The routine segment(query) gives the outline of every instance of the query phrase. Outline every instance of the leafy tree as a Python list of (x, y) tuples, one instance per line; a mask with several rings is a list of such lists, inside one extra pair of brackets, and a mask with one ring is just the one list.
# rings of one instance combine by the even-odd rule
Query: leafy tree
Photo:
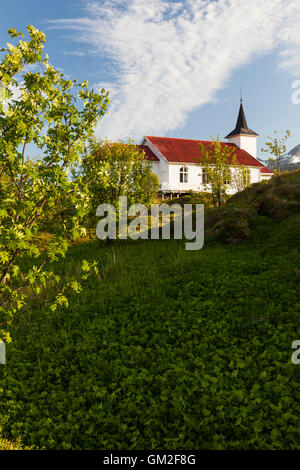
[[(56, 275), (49, 265), (65, 255), (70, 241), (75, 239), (85, 232), (80, 222), (86, 206), (86, 196), (80, 193), (76, 182), (71, 182), (68, 175), (72, 167), (79, 159), (83, 151), (85, 142), (91, 135), (96, 122), (106, 111), (108, 103), (107, 93), (102, 89), (100, 95), (89, 90), (87, 82), (80, 83), (76, 81), (66, 80), (61, 72), (50, 65), (48, 55), (42, 55), (46, 36), (32, 26), (28, 26), (29, 40), (18, 39), (16, 45), (7, 44), (7, 48), (1, 49), (0, 74), (0, 81), (8, 91), (9, 97), (6, 107), (0, 101), (0, 173), (1, 177), (0, 200), (0, 339), (10, 340), (8, 328), (14, 317), (29, 309), (32, 295), (42, 294), (45, 302), (49, 301), (53, 311), (62, 303), (67, 304), (66, 292), (70, 289), (80, 291), (80, 285), (77, 278), (65, 282)], [(55, 234), (46, 246), (41, 246), (38, 235), (43, 223), (55, 217), (56, 207), (61, 204), (74, 208), (73, 216), (63, 216)], [(9, 29), (10, 38), (20, 38), (24, 35), (14, 29)], [(82, 279), (92, 266), (84, 261)], [(35, 149), (41, 153), (40, 157), (34, 158), (27, 155)], [(55, 298), (45, 295), (54, 283)], [(35, 72), (23, 68), (29, 64), (36, 65)], [(14, 99), (11, 89), (16, 89), (18, 98)]]
[(157, 182), (151, 172), (151, 165), (145, 158), (145, 154), (130, 138), (127, 144), (120, 140), (116, 143), (109, 142), (99, 139), (90, 139), (80, 166), (74, 173), (75, 179), (80, 185), (84, 193), (89, 194), (89, 205), (90, 209), (89, 214), (90, 226), (95, 227), (95, 215), (97, 207), (102, 203), (109, 203), (114, 204), (118, 213), (118, 208), (119, 196), (127, 196), (128, 204), (139, 203), (149, 203), (153, 198), (158, 188)]
[(261, 151), (270, 154), (274, 157), (269, 157), (268, 161), (276, 163), (276, 170), (278, 174), (280, 174), (281, 168), (281, 161), (283, 156), (287, 151), (285, 143), (288, 138), (290, 137), (291, 133), (289, 130), (286, 130), (284, 137), (279, 137), (277, 131), (274, 131), (274, 137), (267, 136), (269, 140), (266, 143), (266, 148), (262, 148)]
[(153, 200), (157, 195), (160, 185), (158, 175), (152, 172), (144, 178), (144, 188), (149, 199), (149, 201)]
[(234, 147), (222, 144), (218, 135), (216, 139), (212, 138), (212, 143), (208, 145), (205, 145), (201, 143), (199, 145), (201, 155), (197, 162), (206, 176), (207, 180), (202, 183), (211, 191), (215, 207), (216, 205), (221, 206), (225, 199), (228, 186), (232, 185), (236, 185), (240, 188), (249, 183), (249, 175), (246, 170), (242, 165), (238, 165), (237, 162)]

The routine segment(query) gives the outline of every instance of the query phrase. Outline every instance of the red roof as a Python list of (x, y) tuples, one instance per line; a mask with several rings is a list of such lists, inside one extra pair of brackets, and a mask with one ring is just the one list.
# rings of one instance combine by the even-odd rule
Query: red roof
[(268, 168), (266, 167), (262, 167), (260, 171), (262, 174), (273, 174), (274, 172)]
[[(185, 139), (171, 138), (165, 137), (145, 136), (169, 162), (177, 162), (196, 163), (200, 156), (199, 145), (200, 143), (207, 147), (211, 145), (213, 141), (206, 141)], [(226, 143), (222, 142), (221, 146), (234, 148), (237, 161), (238, 164), (248, 166), (265, 167), (257, 160), (247, 152), (245, 150), (241, 149), (232, 143)]]
[(150, 148), (145, 145), (136, 145), (136, 147), (137, 147), (144, 151), (146, 156), (146, 160), (153, 161), (160, 161), (158, 157), (154, 154)]

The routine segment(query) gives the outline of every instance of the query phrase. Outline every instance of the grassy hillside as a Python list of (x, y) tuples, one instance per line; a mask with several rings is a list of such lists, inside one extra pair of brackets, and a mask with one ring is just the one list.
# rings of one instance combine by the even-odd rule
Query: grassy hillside
[(31, 312), (14, 323), (13, 342), (7, 346), (8, 365), (0, 367), (1, 425), (3, 437), (35, 448), (66, 449), (300, 449), (300, 393), (299, 389), (300, 367), (291, 363), (292, 342), (300, 337), (299, 315), (300, 247), (299, 173), (267, 184), (257, 185), (234, 198), (222, 209), (212, 209), (206, 213), (207, 233), (205, 248), (197, 252), (184, 251), (184, 241), (128, 241), (101, 248), (98, 241), (89, 241), (72, 247), (69, 257), (56, 267), (66, 278), (79, 267), (82, 259), (99, 260), (100, 275), (86, 281), (82, 294), (71, 296), (69, 308), (52, 313), (37, 302)]

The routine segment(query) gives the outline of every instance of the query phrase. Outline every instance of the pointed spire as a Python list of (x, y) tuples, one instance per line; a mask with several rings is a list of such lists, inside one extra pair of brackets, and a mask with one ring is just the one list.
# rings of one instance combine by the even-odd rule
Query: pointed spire
[(250, 129), (248, 127), (243, 107), (243, 101), (242, 94), (241, 92), (240, 107), (239, 112), (237, 120), (235, 129), (224, 138), (228, 139), (230, 137), (241, 134), (258, 136), (259, 135)]

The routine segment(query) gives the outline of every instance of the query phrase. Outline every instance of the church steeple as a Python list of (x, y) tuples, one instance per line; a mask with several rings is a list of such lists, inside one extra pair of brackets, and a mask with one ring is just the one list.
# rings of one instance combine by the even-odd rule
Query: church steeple
[(231, 132), (225, 137), (230, 143), (234, 143), (236, 145), (240, 148), (245, 150), (249, 153), (256, 159), (257, 153), (257, 142), (258, 134), (249, 128), (247, 122), (244, 111), (242, 96), (241, 98), (240, 107), (235, 129)]
[(257, 136), (259, 135), (250, 129), (248, 127), (243, 107), (242, 97), (238, 116), (235, 129), (225, 137), (227, 139), (234, 136), (239, 135), (252, 135)]

